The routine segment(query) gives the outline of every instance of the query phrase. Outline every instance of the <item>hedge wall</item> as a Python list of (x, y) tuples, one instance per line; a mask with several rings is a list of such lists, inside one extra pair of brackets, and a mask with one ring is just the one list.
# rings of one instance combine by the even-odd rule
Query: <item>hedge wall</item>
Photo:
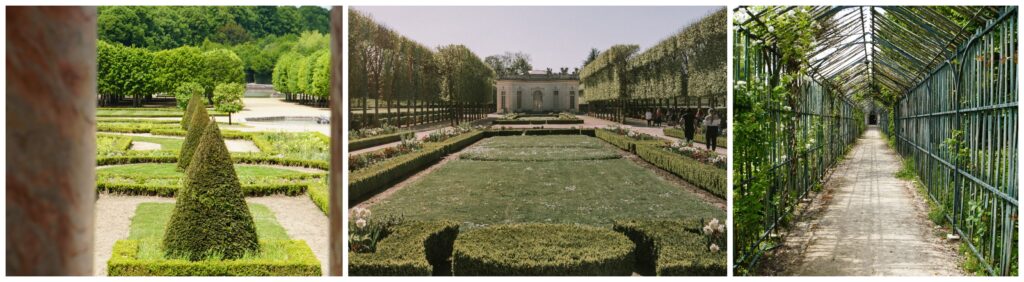
[[(685, 134), (682, 129), (676, 128), (665, 128), (663, 131), (666, 136), (668, 136), (685, 140)], [(727, 138), (723, 136), (720, 136), (716, 138), (717, 140), (717, 147), (726, 148), (728, 143)], [(695, 133), (693, 142), (704, 144), (706, 144), (706, 136), (703, 134), (699, 134)]]
[[(277, 165), (299, 167), (314, 168), (324, 170), (329, 170), (329, 163), (324, 161), (297, 159), (281, 158), (258, 155), (233, 154), (231, 157), (234, 163), (261, 165)], [(97, 158), (97, 166), (133, 164), (144, 163), (177, 163), (178, 156), (118, 156), (116, 157), (105, 157)]]
[(425, 143), (422, 150), (392, 158), (350, 174), (348, 190), (349, 196), (349, 204), (353, 205), (371, 197), (390, 186), (441, 160), (447, 154), (461, 150), (466, 147), (483, 138), (484, 134), (480, 131), (474, 131), (453, 137), (438, 143)]
[(271, 248), (284, 250), (287, 254), (288, 260), (245, 259), (229, 260), (213, 260), (191, 261), (180, 259), (152, 260), (141, 260), (136, 257), (139, 247), (137, 240), (119, 240), (114, 245), (111, 258), (107, 263), (108, 275), (113, 276), (318, 276), (322, 275), (320, 263), (306, 243), (300, 240), (288, 240), (266, 241), (261, 242), (261, 249)]
[(443, 274), (450, 269), (447, 261), (451, 254), (453, 244), (459, 232), (459, 223), (448, 221), (431, 222), (419, 221), (410, 221), (390, 228), (387, 236), (378, 242), (377, 249), (374, 253), (349, 253), (349, 263), (348, 268), (350, 276), (429, 276), (435, 274)]
[(726, 198), (727, 188), (726, 173), (724, 169), (705, 164), (691, 158), (664, 150), (663, 147), (641, 144), (635, 146), (635, 153), (642, 159), (658, 167), (675, 174), (689, 183), (708, 191), (717, 196), (724, 199)]
[(539, 120), (529, 120), (507, 119), (500, 119), (492, 121), (492, 124), (497, 125), (531, 125), (554, 124), (580, 124), (584, 123), (582, 119), (561, 119)]
[(395, 133), (371, 137), (361, 139), (351, 140), (348, 143), (348, 151), (353, 151), (367, 148), (389, 143), (398, 142), (402, 140), (402, 136), (410, 132), (399, 132)]
[(641, 274), (647, 275), (670, 276), (727, 276), (727, 271), (726, 251), (711, 253), (707, 248), (705, 239), (701, 233), (699, 220), (627, 220), (614, 222), (613, 229), (626, 235), (636, 244), (637, 268)]
[(581, 225), (528, 223), (524, 224), (496, 225), (477, 229), (466, 232), (456, 239), (452, 257), (453, 274), (459, 276), (474, 276), (478, 275), (491, 276), (605, 276), (620, 275), (627, 276), (633, 274), (634, 258), (634, 245), (626, 236), (606, 229)]

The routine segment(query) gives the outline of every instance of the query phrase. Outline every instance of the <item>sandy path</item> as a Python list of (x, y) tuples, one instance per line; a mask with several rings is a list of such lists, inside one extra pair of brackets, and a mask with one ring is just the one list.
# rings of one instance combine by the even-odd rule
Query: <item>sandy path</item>
[[(321, 263), (323, 273), (327, 274), (328, 250), (328, 218), (312, 202), (306, 195), (301, 195), (292, 197), (280, 195), (263, 197), (250, 197), (245, 199), (249, 203), (263, 204), (273, 211), (278, 221), (292, 239), (305, 240)], [(113, 246), (116, 241), (127, 238), (130, 230), (131, 219), (134, 215), (136, 207), (141, 203), (152, 202), (175, 203), (175, 198), (146, 196), (127, 196), (102, 193), (97, 197), (95, 215), (94, 272), (96, 276), (106, 276), (106, 264), (111, 255)]]
[(161, 149), (162, 145), (155, 143), (139, 141), (132, 141), (131, 144), (131, 150), (147, 151), (148, 150), (159, 150)]
[(942, 276), (961, 275), (954, 243), (945, 242), (939, 235), (934, 225), (926, 218), (927, 206), (923, 205), (911, 182), (895, 178), (894, 173), (900, 169), (900, 160), (894, 151), (887, 146), (876, 128), (870, 128), (851, 151), (847, 159), (837, 166), (836, 172), (826, 186), (823, 201), (817, 211), (813, 211), (809, 219), (796, 224), (791, 236), (786, 239), (785, 249), (789, 249), (791, 260), (782, 275), (821, 276), (885, 275), (914, 276)]

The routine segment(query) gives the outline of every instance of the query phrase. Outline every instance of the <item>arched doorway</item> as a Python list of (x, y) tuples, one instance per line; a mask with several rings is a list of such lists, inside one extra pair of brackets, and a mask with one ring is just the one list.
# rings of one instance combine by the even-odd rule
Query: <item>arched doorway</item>
[(543, 104), (543, 95), (541, 91), (538, 90), (533, 93), (533, 111), (541, 111)]

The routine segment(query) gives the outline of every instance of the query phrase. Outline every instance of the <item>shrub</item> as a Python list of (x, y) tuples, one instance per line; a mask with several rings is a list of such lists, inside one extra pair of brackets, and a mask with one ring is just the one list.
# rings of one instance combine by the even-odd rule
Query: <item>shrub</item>
[(279, 249), (286, 253), (287, 260), (252, 259), (191, 261), (179, 259), (151, 260), (144, 260), (137, 258), (139, 247), (139, 240), (119, 240), (114, 245), (111, 258), (107, 263), (107, 268), (109, 276), (321, 276), (321, 265), (307, 244), (300, 240), (274, 240), (261, 242), (261, 247), (265, 249)]
[(724, 199), (727, 191), (726, 178), (726, 173), (724, 169), (705, 164), (685, 156), (667, 151), (660, 146), (638, 145), (635, 149), (636, 154), (646, 161), (656, 166), (672, 173), (683, 179), (687, 182), (712, 193), (713, 194)]
[(543, 276), (565, 275), (572, 276), (598, 276), (629, 275), (633, 273), (634, 257), (634, 245), (627, 237), (613, 231), (590, 226), (557, 224), (530, 224), (497, 225), (468, 231), (458, 237), (453, 248), (453, 275), (513, 276), (520, 275)]
[(376, 251), (371, 253), (363, 253), (349, 252), (349, 274), (353, 276), (426, 276), (443, 273), (449, 270), (447, 260), (451, 256), (453, 243), (458, 235), (459, 227), (457, 223), (449, 221), (432, 222), (418, 221), (407, 221), (399, 225), (391, 227), (387, 231), (388, 235), (377, 243)]
[[(223, 139), (239, 139), (250, 140), (254, 134), (250, 132), (237, 131), (231, 130), (224, 130), (220, 132)], [(175, 128), (174, 129), (166, 128), (154, 128), (148, 132), (154, 135), (179, 136), (187, 136), (187, 131)]]
[(258, 251), (259, 247), (254, 222), (243, 196), (239, 181), (225, 144), (221, 138), (216, 123), (210, 122), (195, 152), (194, 162), (187, 167), (185, 184), (182, 190), (177, 193), (175, 209), (168, 224), (164, 242), (165, 249), (170, 257), (182, 257), (192, 260), (197, 260), (212, 254), (219, 254), (228, 259), (241, 257), (247, 252)]
[[(98, 182), (97, 187), (98, 191), (116, 194), (157, 196), (170, 197), (174, 196), (181, 188), (180, 186), (168, 185), (154, 185), (123, 183), (118, 183)], [(307, 191), (308, 184), (291, 183), (289, 184), (274, 184), (258, 185), (240, 186), (243, 194), (247, 196), (263, 196), (279, 194), (290, 196), (295, 196)]]
[(700, 223), (695, 220), (626, 220), (614, 222), (614, 230), (622, 233), (629, 237), (636, 245), (637, 267), (641, 274), (664, 276), (723, 276), (727, 274), (726, 263), (726, 255), (724, 250), (713, 254), (705, 245), (706, 240), (698, 229)]
[(178, 157), (172, 156), (115, 156), (113, 157), (103, 157), (97, 158), (97, 166), (116, 165), (130, 164), (145, 163), (174, 163), (178, 161)]
[(350, 140), (348, 143), (348, 151), (353, 151), (372, 147), (380, 145), (401, 141), (403, 135), (408, 134), (407, 132), (401, 132), (397, 133), (364, 138), (355, 140)]
[(324, 181), (320, 181), (308, 185), (306, 191), (311, 200), (325, 215), (329, 215), (330, 194), (328, 188), (328, 183), (322, 182)]
[(178, 162), (178, 168), (185, 171), (189, 166), (192, 160), (193, 155), (207, 129), (207, 124), (217, 124), (211, 121), (204, 107), (197, 107), (193, 112), (186, 136), (181, 146)]
[[(200, 97), (200, 100), (202, 100), (202, 95), (204, 92), (202, 85), (194, 82), (183, 82), (176, 87), (173, 92), (177, 103), (177, 107), (186, 110), (186, 115), (191, 111), (188, 109), (192, 104), (191, 98), (196, 97)], [(199, 101), (200, 103), (205, 104), (203, 101)]]

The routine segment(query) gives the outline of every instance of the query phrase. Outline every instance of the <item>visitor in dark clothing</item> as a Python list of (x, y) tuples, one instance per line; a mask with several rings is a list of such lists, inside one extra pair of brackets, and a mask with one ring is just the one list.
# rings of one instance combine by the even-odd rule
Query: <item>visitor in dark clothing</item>
[(705, 133), (705, 142), (707, 149), (713, 151), (717, 149), (717, 139), (721, 122), (717, 115), (714, 111), (710, 111), (709, 115), (704, 119)]
[(679, 122), (681, 123), (684, 133), (686, 141), (692, 141), (693, 139), (696, 128), (694, 122), (694, 115), (689, 112), (684, 112)]

